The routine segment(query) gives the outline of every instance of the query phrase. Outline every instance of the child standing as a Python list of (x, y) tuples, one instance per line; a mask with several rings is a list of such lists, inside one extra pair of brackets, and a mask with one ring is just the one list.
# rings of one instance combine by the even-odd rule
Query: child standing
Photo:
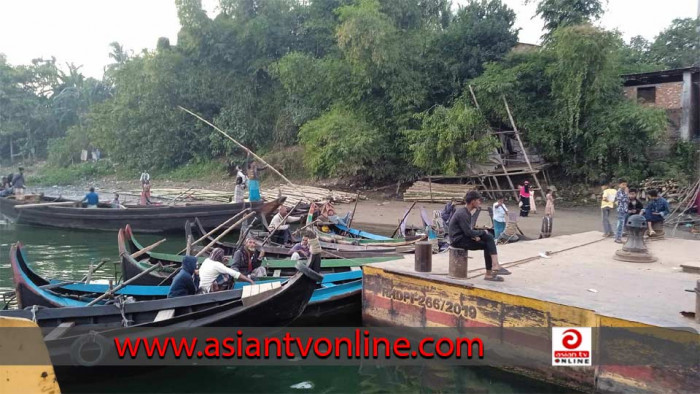
[(508, 214), (508, 210), (504, 203), (504, 197), (501, 195), (497, 196), (497, 201), (493, 205), (493, 219), (495, 238), (497, 242), (501, 233), (505, 230), (506, 224), (506, 215)]
[(617, 223), (615, 237), (615, 243), (622, 243), (622, 235), (625, 224), (627, 217), (629, 202), (630, 201), (628, 193), (628, 189), (626, 180), (621, 179), (619, 182), (619, 187), (616, 193), (615, 202), (618, 205), (617, 210)]
[(546, 194), (545, 216), (553, 217), (554, 215), (555, 208), (554, 207), (554, 199), (553, 192), (551, 189), (547, 189)]
[(602, 191), (603, 191), (602, 195), (601, 208), (603, 228), (603, 237), (610, 237), (614, 235), (612, 229), (609, 218), (610, 214), (614, 207), (614, 204), (617, 191), (613, 189), (611, 184), (605, 183), (601, 187)]

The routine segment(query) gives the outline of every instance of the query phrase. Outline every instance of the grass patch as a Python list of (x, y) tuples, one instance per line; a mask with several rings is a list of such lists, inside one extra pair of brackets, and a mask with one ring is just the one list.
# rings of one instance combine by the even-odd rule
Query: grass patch
[(82, 182), (89, 181), (99, 177), (111, 176), (116, 174), (115, 167), (109, 162), (105, 160), (94, 163), (87, 163), (75, 164), (65, 168), (47, 167), (41, 168), (36, 174), (32, 175), (28, 181), (33, 185), (37, 185), (50, 186), (57, 185), (61, 186), (78, 184)]

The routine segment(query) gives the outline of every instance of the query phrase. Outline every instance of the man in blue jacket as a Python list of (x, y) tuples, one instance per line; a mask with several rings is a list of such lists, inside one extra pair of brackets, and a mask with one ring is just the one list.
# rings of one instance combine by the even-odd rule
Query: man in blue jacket
[(182, 264), (182, 268), (174, 278), (167, 297), (172, 298), (182, 296), (193, 295), (196, 293), (199, 286), (199, 278), (196, 271), (197, 262), (197, 258), (192, 256), (184, 256)]

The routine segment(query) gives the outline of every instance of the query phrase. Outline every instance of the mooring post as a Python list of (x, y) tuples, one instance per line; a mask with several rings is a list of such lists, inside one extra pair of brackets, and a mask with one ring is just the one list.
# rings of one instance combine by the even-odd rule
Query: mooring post
[(455, 248), (451, 246), (449, 249), (449, 268), (448, 275), (453, 278), (463, 279), (467, 279), (468, 263), (468, 250), (459, 248)]
[(414, 267), (416, 272), (431, 272), (432, 268), (432, 244), (429, 242), (417, 242), (415, 245), (415, 265)]

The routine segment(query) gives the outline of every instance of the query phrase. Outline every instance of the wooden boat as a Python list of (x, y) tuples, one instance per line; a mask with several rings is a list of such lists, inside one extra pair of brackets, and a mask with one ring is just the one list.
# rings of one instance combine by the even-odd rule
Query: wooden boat
[[(160, 264), (162, 268), (157, 269), (137, 279), (133, 284), (152, 286), (157, 286), (163, 284), (170, 284), (173, 272), (180, 267), (184, 256), (163, 253), (147, 252), (142, 255), (148, 258), (137, 262), (133, 259), (122, 258), (122, 280), (126, 281), (138, 275), (155, 264)], [(357, 259), (322, 259), (319, 272), (324, 273), (345, 272), (369, 263), (388, 261), (402, 257), (393, 255), (384, 255), (386, 256)], [(264, 263), (270, 277), (281, 277), (293, 275), (296, 262), (292, 260), (271, 260), (267, 259)], [(141, 251), (143, 247), (132, 234), (120, 229), (118, 236), (120, 255), (130, 255)], [(200, 264), (205, 258), (199, 257)]]
[[(322, 249), (322, 258), (326, 259), (339, 258), (356, 258), (379, 257), (386, 257), (390, 254), (395, 254), (397, 258), (399, 255), (396, 250), (389, 247), (378, 247), (362, 245), (345, 245), (341, 244), (320, 242)], [(288, 258), (292, 256), (291, 248), (269, 242), (261, 247), (264, 239), (260, 237), (258, 232), (253, 232), (249, 235), (256, 239), (257, 246), (263, 249), (268, 257), (273, 257)], [(199, 220), (195, 218), (194, 222), (188, 222), (185, 226), (187, 238), (192, 235), (193, 239), (198, 239), (208, 233)], [(214, 246), (223, 249), (226, 255), (233, 255), (237, 245), (229, 242), (217, 241)], [(215, 239), (210, 235), (203, 243), (207, 244)]]
[[(362, 272), (359, 268), (350, 271), (325, 275), (314, 291), (303, 313), (294, 324), (315, 326), (332, 324), (349, 325), (357, 320), (360, 315), (362, 280)], [(27, 308), (35, 305), (52, 308), (59, 307), (76, 307), (85, 306), (96, 297), (106, 292), (109, 288), (108, 284), (83, 283), (79, 282), (73, 283), (60, 280), (46, 280), (32, 270), (28, 265), (21, 245), (17, 245), (11, 258), (14, 273), (15, 277), (20, 277), (23, 288), (17, 290), (22, 292), (18, 300), (18, 308)], [(153, 300), (167, 298), (170, 286), (150, 286), (128, 285), (115, 293), (119, 296), (126, 296), (138, 301)], [(270, 277), (265, 280), (270, 283), (276, 282), (281, 284), (289, 278)], [(233, 290), (240, 290), (250, 285), (246, 282), (237, 282)]]
[(406, 246), (411, 246), (420, 241), (427, 239), (427, 235), (418, 236), (403, 238), (394, 238), (386, 240), (376, 240), (347, 237), (330, 232), (323, 232), (316, 229), (316, 234), (319, 239), (320, 240), (327, 243), (333, 243), (349, 245), (359, 245), (379, 247), (385, 247), (396, 248)]
[[(0, 311), (0, 316), (25, 318), (33, 320), (48, 333), (44, 339), (54, 364), (90, 366), (103, 361), (108, 349), (101, 346), (109, 346), (113, 338), (140, 335), (166, 335), (197, 327), (269, 327), (289, 324), (302, 313), (318, 283), (324, 278), (315, 271), (320, 266), (320, 254), (312, 255), (309, 265), (299, 263), (297, 274), (280, 284), (269, 283), (252, 286), (242, 290), (237, 289), (212, 293), (148, 301), (122, 302), (87, 307), (45, 308), (33, 306), (29, 309)], [(37, 297), (45, 298), (49, 291), (37, 286), (19, 266), (17, 256), (22, 256), (20, 243), (11, 247), (11, 260), (18, 300), (23, 305), (28, 305)], [(97, 360), (86, 360), (79, 349), (87, 342), (97, 344), (101, 349)], [(155, 328), (150, 331), (139, 330), (146, 328)], [(76, 353), (76, 345), (81, 346)]]
[[(284, 201), (285, 196), (269, 202), (221, 204), (189, 204), (177, 206), (146, 206), (130, 205), (123, 209), (112, 208), (107, 204), (100, 204), (97, 209), (88, 209), (69, 204), (71, 200), (50, 198), (41, 196), (32, 196), (22, 201), (18, 201), (13, 196), (0, 198), (0, 214), (14, 222), (42, 226), (86, 230), (96, 230), (115, 231), (129, 224), (132, 226), (133, 231), (153, 233), (162, 232), (181, 231), (183, 223), (198, 217), (205, 226), (217, 226), (247, 208), (251, 208), (258, 213), (267, 216), (274, 212)], [(81, 202), (74, 201), (79, 206)]]

